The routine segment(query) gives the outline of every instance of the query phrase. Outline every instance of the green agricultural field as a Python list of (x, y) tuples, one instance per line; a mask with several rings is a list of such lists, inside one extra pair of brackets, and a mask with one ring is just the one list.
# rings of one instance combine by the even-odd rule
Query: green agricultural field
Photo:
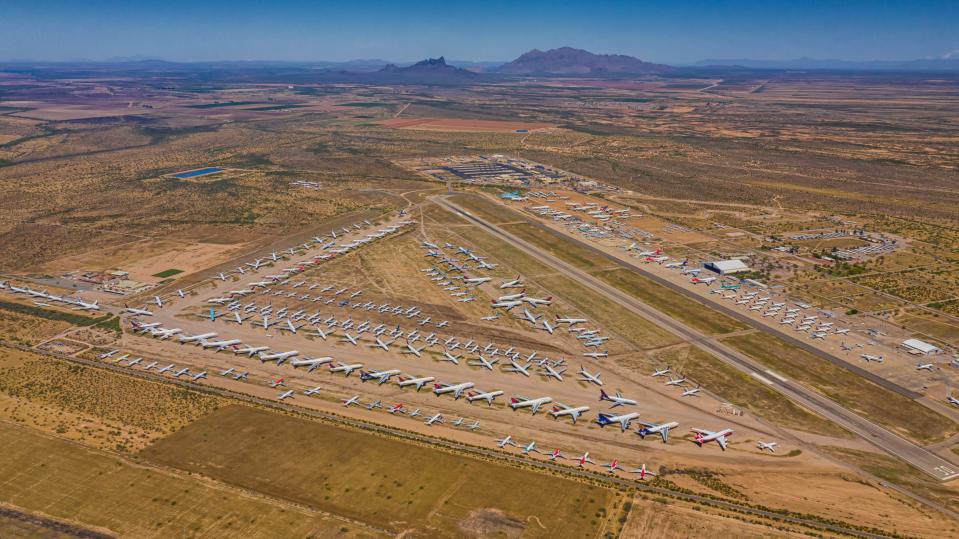
[(183, 273), (183, 270), (171, 268), (155, 274), (154, 273), (153, 277), (162, 278), (166, 278), (171, 277), (178, 274)]
[(211, 536), (257, 538), (286, 537), (381, 537), (387, 534), (327, 515), (285, 503), (269, 501), (210, 482), (130, 462), (122, 458), (63, 440), (42, 435), (29, 429), (0, 422), (0, 447), (4, 447), (0, 467), (0, 502), (90, 527), (109, 530), (118, 536), (133, 537), (182, 537)]
[(849, 409), (921, 444), (936, 443), (956, 434), (958, 428), (955, 422), (906, 397), (877, 385), (852, 372), (762, 332), (728, 337), (724, 342), (785, 375), (812, 387)]
[(404, 530), (427, 536), (464, 535), (580, 538), (600, 536), (612, 517), (611, 505), (620, 498), (614, 491), (562, 478), (475, 459), (380, 436), (238, 405), (227, 407), (158, 442), (141, 453), (143, 458), (283, 499), (293, 501), (399, 533)]

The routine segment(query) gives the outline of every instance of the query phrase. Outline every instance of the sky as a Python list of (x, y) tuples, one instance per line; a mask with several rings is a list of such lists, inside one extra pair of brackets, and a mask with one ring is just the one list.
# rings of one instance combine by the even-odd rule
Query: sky
[(791, 59), (800, 57), (853, 60), (900, 60), (959, 56), (959, 0), (728, 1), (635, 0), (631, 1), (495, 0), (460, 2), (355, 0), (339, 2), (275, 0), (114, 1), (106, 0), (0, 0), (0, 60), (101, 60), (122, 57), (148, 57), (179, 61), (239, 60), (335, 61), (370, 59), (411, 61), (443, 55), (448, 59), (482, 61), (510, 60), (529, 50), (571, 46), (595, 52), (629, 54), (645, 60), (680, 65), (707, 59)]

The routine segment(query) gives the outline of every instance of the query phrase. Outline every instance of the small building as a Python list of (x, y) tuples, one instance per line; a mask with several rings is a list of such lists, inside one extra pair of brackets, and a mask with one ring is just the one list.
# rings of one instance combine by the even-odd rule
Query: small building
[(933, 355), (941, 353), (942, 350), (934, 345), (917, 339), (908, 339), (902, 342), (902, 345), (909, 353), (919, 355)]
[(732, 260), (727, 260), (708, 262), (704, 265), (705, 268), (721, 275), (728, 275), (736, 273), (749, 272), (750, 268), (743, 262), (737, 259), (730, 259)]

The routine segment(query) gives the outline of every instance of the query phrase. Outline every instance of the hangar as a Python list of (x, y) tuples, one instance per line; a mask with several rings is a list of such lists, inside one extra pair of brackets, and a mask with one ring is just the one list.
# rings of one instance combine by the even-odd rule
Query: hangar
[(730, 259), (732, 260), (727, 260), (708, 262), (704, 265), (705, 268), (721, 275), (727, 275), (736, 273), (749, 272), (750, 268), (743, 262), (737, 259)]
[(902, 342), (902, 346), (910, 353), (914, 354), (929, 355), (941, 354), (942, 350), (934, 345), (917, 339), (908, 339)]

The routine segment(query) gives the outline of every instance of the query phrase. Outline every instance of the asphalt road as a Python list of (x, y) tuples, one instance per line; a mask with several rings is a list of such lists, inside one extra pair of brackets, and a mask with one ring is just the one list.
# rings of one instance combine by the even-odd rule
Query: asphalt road
[(959, 477), (959, 469), (946, 460), (918, 445), (849, 411), (839, 404), (801, 385), (791, 382), (780, 376), (774, 375), (745, 355), (661, 312), (655, 308), (567, 263), (455, 205), (444, 196), (431, 197), (436, 204), (460, 215), (500, 239), (538, 257), (540, 261), (562, 272), (610, 299), (673, 332), (694, 345), (767, 384), (792, 400), (853, 432), (884, 451), (908, 463), (939, 480), (944, 481)]

